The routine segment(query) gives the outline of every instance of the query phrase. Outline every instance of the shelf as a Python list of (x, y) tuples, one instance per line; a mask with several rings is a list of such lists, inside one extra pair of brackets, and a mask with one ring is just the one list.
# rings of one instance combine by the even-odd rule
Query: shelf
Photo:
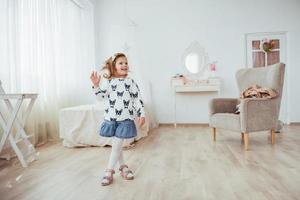
[(174, 91), (177, 93), (188, 92), (220, 92), (221, 81), (219, 77), (214, 77), (216, 78), (212, 78), (201, 80), (194, 80), (190, 81), (185, 84), (177, 84), (181, 82), (173, 82)]
[(175, 86), (175, 92), (179, 93), (182, 92), (216, 92), (220, 91), (220, 85), (198, 85), (192, 86), (194, 85), (188, 86), (189, 85), (185, 86), (186, 85), (182, 86)]
[(26, 93), (21, 93), (9, 94), (5, 94), (1, 93), (0, 95), (0, 99), (21, 99), (30, 98), (34, 99), (32, 98), (37, 98), (37, 95), (39, 94), (30, 93), (24, 94)]

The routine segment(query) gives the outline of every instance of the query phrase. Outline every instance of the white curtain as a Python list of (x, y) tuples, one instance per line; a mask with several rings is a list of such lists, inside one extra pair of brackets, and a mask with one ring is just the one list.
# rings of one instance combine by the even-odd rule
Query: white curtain
[(58, 114), (60, 108), (81, 104), (90, 103), (92, 99), (90, 87), (89, 76), (90, 71), (94, 68), (94, 21), (93, 4), (87, 0), (0, 0), (0, 78), (7, 93), (39, 93), (38, 99), (25, 128), (34, 135), (34, 142), (35, 144), (58, 139)]

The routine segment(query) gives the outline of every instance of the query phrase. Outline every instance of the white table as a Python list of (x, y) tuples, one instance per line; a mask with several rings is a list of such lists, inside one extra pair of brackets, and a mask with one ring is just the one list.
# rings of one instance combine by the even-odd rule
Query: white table
[(204, 80), (197, 80), (189, 81), (185, 84), (172, 84), (172, 85), (174, 92), (174, 126), (176, 129), (177, 123), (177, 99), (176, 94), (179, 93), (192, 93), (211, 92), (218, 92), (219, 95), (220, 93), (221, 79), (217, 77), (213, 78), (211, 78)]
[[(24, 131), (24, 126), (29, 115), (33, 107), (35, 101), (37, 97), (37, 94), (5, 94), (0, 82), (0, 100), (4, 101), (8, 111), (9, 116), (5, 118), (5, 112), (0, 110), (0, 124), (4, 131), (3, 135), (0, 142), (0, 153), (1, 153), (7, 140), (9, 140), (10, 144), (15, 152), (23, 167), (28, 167), (28, 162), (26, 157), (32, 154), (35, 160), (36, 158), (36, 154), (35, 149), (28, 139), (30, 136), (26, 134), (25, 129)], [(26, 108), (25, 113), (21, 119), (19, 117), (20, 109), (22, 104), (25, 99), (29, 99), (30, 101)], [(24, 142), (28, 149), (26, 156), (17, 145), (20, 142)], [(16, 103), (14, 107), (10, 100), (15, 100)], [(13, 135), (14, 128), (16, 128), (16, 133), (17, 134)]]

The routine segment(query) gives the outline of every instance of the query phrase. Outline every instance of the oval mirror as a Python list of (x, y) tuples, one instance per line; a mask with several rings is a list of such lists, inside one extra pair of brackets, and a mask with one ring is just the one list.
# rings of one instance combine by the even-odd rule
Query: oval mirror
[(206, 67), (208, 59), (206, 52), (205, 54), (205, 49), (197, 42), (193, 42), (185, 51), (183, 57), (184, 71), (185, 71), (187, 75), (197, 75), (201, 76), (203, 73)]

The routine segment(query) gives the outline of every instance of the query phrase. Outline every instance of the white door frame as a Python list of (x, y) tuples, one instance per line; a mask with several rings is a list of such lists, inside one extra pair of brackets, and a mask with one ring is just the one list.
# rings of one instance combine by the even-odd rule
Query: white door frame
[(248, 53), (250, 50), (250, 46), (252, 49), (252, 45), (251, 41), (255, 39), (260, 40), (265, 39), (263, 38), (274, 39), (279, 39), (280, 41), (280, 62), (284, 62), (286, 66), (285, 70), (285, 74), (283, 92), (280, 115), (280, 120), (281, 120), (285, 123), (290, 124), (290, 119), (289, 112), (290, 114), (289, 99), (290, 93), (289, 88), (290, 85), (288, 77), (289, 77), (289, 70), (287, 56), (287, 32), (285, 31), (280, 31), (278, 32), (265, 32), (249, 33), (245, 34), (245, 63), (246, 67), (250, 67), (253, 66), (252, 59), (252, 53)]

